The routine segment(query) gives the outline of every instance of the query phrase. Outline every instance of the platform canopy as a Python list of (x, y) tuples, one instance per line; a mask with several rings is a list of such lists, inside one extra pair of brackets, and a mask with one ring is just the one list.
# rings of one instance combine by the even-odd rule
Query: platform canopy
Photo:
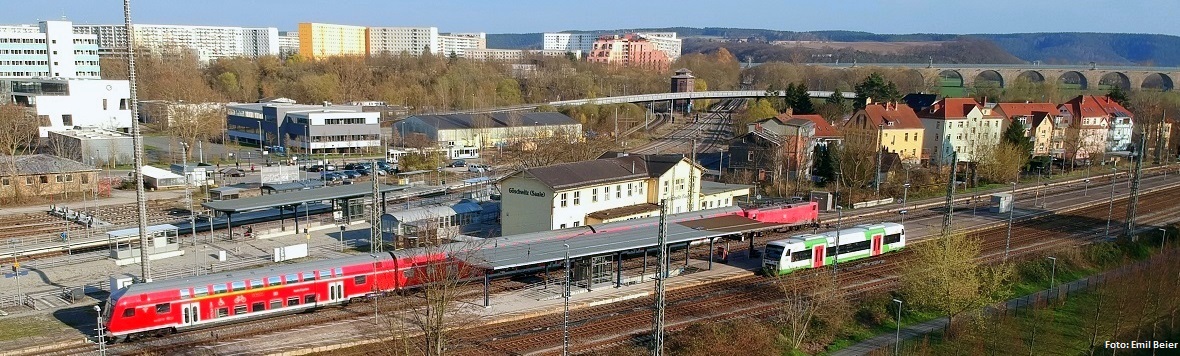
[[(203, 207), (220, 212), (237, 213), (286, 206), (297, 205), (310, 202), (319, 202), (324, 200), (363, 197), (371, 194), (373, 187), (369, 184), (353, 184), (292, 191), (252, 197), (221, 201), (214, 201), (202, 203)], [(404, 191), (411, 188), (407, 185), (380, 185), (378, 190), (382, 193)]]
[[(139, 228), (129, 228), (127, 229), (116, 230), (107, 232), (108, 236), (112, 238), (119, 238), (139, 235)], [(148, 234), (153, 235), (156, 233), (164, 231), (175, 231), (179, 229), (178, 227), (170, 224), (161, 224), (159, 225), (152, 225), (147, 227)]]
[[(513, 236), (488, 239), (479, 242), (480, 246), (466, 257), (466, 262), (474, 266), (490, 270), (500, 270), (534, 265), (563, 260), (566, 252), (565, 244), (569, 244), (569, 257), (573, 258), (608, 255), (620, 252), (639, 251), (656, 247), (657, 243), (658, 225), (649, 225), (623, 231), (581, 234), (574, 236), (561, 236), (548, 239), (517, 239)], [(771, 229), (782, 225), (765, 223), (734, 215), (728, 215), (667, 224), (666, 244), (670, 245), (679, 244), (733, 234)]]

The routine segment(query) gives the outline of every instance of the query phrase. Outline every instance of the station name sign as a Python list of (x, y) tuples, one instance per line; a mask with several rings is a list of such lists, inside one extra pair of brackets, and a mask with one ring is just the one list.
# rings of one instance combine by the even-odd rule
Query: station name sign
[(546, 192), (540, 192), (536, 191), (519, 189), (513, 188), (509, 188), (509, 193), (529, 196), (540, 197), (544, 197)]

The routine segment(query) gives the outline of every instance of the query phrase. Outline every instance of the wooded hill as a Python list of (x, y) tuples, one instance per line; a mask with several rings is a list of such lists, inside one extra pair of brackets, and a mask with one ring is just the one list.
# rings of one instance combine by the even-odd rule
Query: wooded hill
[[(751, 57), (755, 62), (801, 59), (811, 62), (833, 62), (837, 58), (849, 63), (854, 59), (859, 62), (925, 62), (932, 59), (936, 62), (951, 63), (1015, 63), (1039, 61), (1049, 64), (1085, 64), (1091, 62), (1109, 65), (1135, 65), (1180, 66), (1180, 37), (1170, 35), (1066, 32), (1056, 33), (971, 34), (967, 35), (943, 34), (881, 34), (853, 31), (817, 31), (801, 32), (758, 29), (673, 27), (663, 28), (575, 31), (567, 32), (616, 33), (646, 31), (672, 31), (685, 38), (684, 53), (708, 52), (723, 46), (739, 58)], [(842, 50), (822, 52), (807, 50), (800, 54), (786, 46), (770, 45), (771, 41), (901, 42), (939, 41), (943, 43), (909, 53), (886, 55), (860, 51)], [(542, 37), (540, 33), (521, 34), (488, 34), (488, 48), (542, 48)], [(746, 39), (747, 43), (721, 42), (726, 39)], [(993, 45), (981, 44), (992, 41)]]

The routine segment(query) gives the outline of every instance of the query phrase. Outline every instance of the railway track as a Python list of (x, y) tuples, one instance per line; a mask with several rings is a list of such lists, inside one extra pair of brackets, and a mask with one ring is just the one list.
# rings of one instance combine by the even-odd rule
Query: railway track
[[(699, 118), (697, 122), (680, 127), (667, 135), (645, 145), (631, 150), (637, 154), (678, 153), (689, 153), (694, 149), (698, 152), (704, 152), (714, 150), (720, 147), (731, 134), (731, 127), (729, 114), (742, 104), (742, 99), (731, 99), (720, 103), (703, 117)], [(694, 138), (698, 139), (698, 145), (694, 148), (690, 140)]]

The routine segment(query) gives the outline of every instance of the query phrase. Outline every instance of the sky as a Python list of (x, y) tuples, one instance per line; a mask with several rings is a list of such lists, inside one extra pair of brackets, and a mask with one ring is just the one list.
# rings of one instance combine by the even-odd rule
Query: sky
[[(1180, 0), (1006, 0), (971, 1), (961, 0), (847, 0), (837, 1), (751, 0), (747, 1), (655, 0), (630, 1), (608, 0), (575, 1), (557, 0), (491, 0), (475, 1), (453, 0), (341, 0), (327, 1), (297, 0), (137, 0), (132, 2), (132, 16), (135, 23), (156, 24), (275, 27), (281, 31), (296, 30), (298, 22), (321, 22), (368, 26), (435, 26), (442, 32), (520, 33), (631, 28), (675, 27), (731, 27), (798, 31), (821, 30), (848, 30), (881, 33), (1002, 33), (1031, 32), (1108, 32), (1180, 35), (1180, 23), (1167, 14), (1180, 14)], [(66, 18), (81, 24), (122, 24), (122, 0), (0, 0), (0, 4), (25, 3), (19, 6), (5, 6), (0, 15), (0, 24), (35, 24), (38, 20)]]

